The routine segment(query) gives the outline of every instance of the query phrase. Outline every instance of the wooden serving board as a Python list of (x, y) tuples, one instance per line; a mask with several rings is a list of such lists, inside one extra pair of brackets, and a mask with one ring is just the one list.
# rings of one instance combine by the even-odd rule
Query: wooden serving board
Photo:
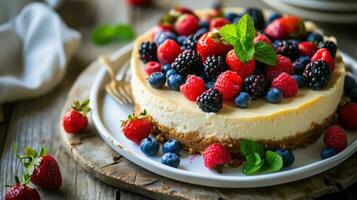
[[(100, 138), (91, 120), (89, 118), (89, 127), (85, 133), (75, 135), (65, 133), (60, 122), (61, 135), (62, 141), (75, 161), (79, 163), (87, 172), (110, 185), (136, 193), (154, 199), (186, 199), (191, 200), (200, 199), (204, 200), (217, 199), (238, 199), (242, 200), (249, 199), (312, 199), (331, 193), (338, 192), (350, 186), (357, 181), (357, 155), (356, 153), (341, 164), (321, 174), (305, 179), (298, 181), (280, 185), (262, 188), (240, 189), (225, 189), (200, 186), (181, 182), (173, 180), (157, 175), (138, 166), (132, 163), (117, 153)], [(69, 94), (61, 115), (61, 120), (65, 113), (69, 110), (73, 101), (78, 99), (81, 100), (88, 98), (91, 86), (96, 75), (101, 67), (98, 62), (94, 62), (80, 75), (70, 90)]]

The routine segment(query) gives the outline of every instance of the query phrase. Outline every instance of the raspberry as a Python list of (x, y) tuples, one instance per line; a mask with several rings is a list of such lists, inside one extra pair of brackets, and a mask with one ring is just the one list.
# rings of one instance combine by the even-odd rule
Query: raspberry
[(230, 50), (226, 56), (226, 62), (230, 69), (235, 72), (242, 78), (244, 79), (254, 73), (256, 62), (255, 58), (252, 59), (252, 60), (245, 63), (240, 61), (234, 51), (235, 50)]
[(212, 170), (216, 170), (221, 171), (221, 167), (231, 161), (231, 156), (229, 152), (223, 145), (218, 143), (214, 143), (207, 147), (203, 153), (203, 157), (205, 166), (210, 169)]
[(193, 34), (198, 30), (199, 26), (199, 20), (194, 15), (188, 14), (184, 14), (178, 18), (175, 24), (175, 28), (178, 34), (187, 36)]
[(291, 62), (288, 58), (281, 55), (278, 55), (277, 58), (277, 64), (274, 66), (269, 66), (265, 67), (264, 73), (270, 82), (271, 81), (284, 72), (289, 74), (293, 74), (294, 72), (294, 68)]
[(340, 108), (338, 113), (339, 119), (339, 123), (345, 128), (352, 130), (357, 130), (357, 103), (350, 103)]
[(277, 88), (282, 91), (284, 97), (291, 97), (296, 95), (298, 91), (298, 85), (295, 79), (290, 75), (284, 72), (285, 73), (280, 74), (278, 77), (273, 80), (272, 85), (273, 88)]
[(199, 77), (194, 75), (189, 75), (186, 81), (186, 83), (180, 86), (180, 90), (186, 98), (190, 100), (191, 101), (196, 101), (197, 98), (206, 90), (204, 81)]
[(252, 75), (246, 78), (243, 83), (243, 91), (247, 92), (253, 99), (260, 97), (264, 95), (269, 86), (269, 83), (265, 76), (262, 74), (258, 75)]
[(160, 45), (157, 50), (157, 56), (161, 64), (171, 64), (175, 59), (181, 52), (181, 49), (179, 45), (177, 42), (171, 39), (168, 39)]
[(210, 21), (210, 23), (209, 30), (211, 31), (215, 29), (218, 29), (224, 26), (225, 25), (231, 23), (228, 20), (222, 17), (218, 17), (220, 18), (215, 18)]
[(223, 72), (227, 70), (228, 70), (228, 68), (226, 64), (225, 59), (223, 56), (211, 56), (207, 57), (205, 62), (204, 65), (204, 71), (207, 77), (211, 80), (216, 80), (217, 77)]
[(277, 54), (279, 54), (289, 58), (292, 62), (293, 61), (299, 56), (299, 49), (298, 44), (295, 43), (287, 40), (283, 40), (274, 43), (274, 47), (276, 50)]
[(343, 128), (339, 127), (341, 126), (334, 125), (326, 130), (325, 131), (323, 140), (326, 147), (329, 147), (334, 149), (338, 152), (340, 152), (346, 148), (347, 146), (347, 139), (346, 134)]
[(333, 58), (327, 48), (321, 48), (312, 56), (311, 61), (316, 61), (320, 60), (324, 61), (329, 65), (330, 73), (332, 73), (334, 71), (335, 67), (335, 62), (334, 58)]
[(316, 51), (317, 49), (316, 43), (315, 45), (314, 43), (305, 41), (306, 42), (302, 42), (298, 44), (299, 52), (300, 55), (309, 56), (311, 57)]
[(142, 42), (139, 49), (139, 56), (140, 60), (146, 63), (150, 61), (157, 61), (157, 54), (156, 56), (157, 51), (157, 47), (155, 43), (151, 42)]
[(336, 54), (337, 48), (336, 44), (334, 42), (330, 41), (326, 40), (328, 41), (323, 41), (319, 42), (318, 47), (319, 49), (324, 48), (328, 49), (328, 50), (333, 58), (335, 58)]
[(179, 74), (185, 77), (189, 74), (193, 74), (202, 71), (203, 68), (200, 56), (198, 54), (195, 50), (184, 50), (183, 52), (179, 54), (172, 64), (172, 68), (176, 70)]
[(151, 61), (147, 63), (146, 64), (144, 68), (145, 73), (150, 76), (152, 73), (157, 72), (161, 72), (161, 66), (158, 62), (152, 61)]
[(197, 103), (200, 109), (204, 112), (209, 112), (207, 113), (213, 112), (217, 113), (223, 106), (223, 95), (216, 89), (212, 88), (206, 91), (201, 95), (197, 98)]
[(218, 77), (215, 83), (214, 88), (218, 89), (223, 95), (223, 99), (226, 101), (228, 101), (233, 100), (236, 96), (241, 90), (242, 86), (242, 81), (241, 77), (234, 72), (232, 71), (227, 71), (218, 76)]
[(308, 64), (305, 69), (303, 74), (306, 85), (313, 89), (314, 90), (318, 90), (326, 86), (327, 85), (330, 78), (330, 72), (328, 64), (326, 62), (319, 60), (321, 61), (313, 61)]
[(265, 35), (263, 34), (259, 34), (254, 38), (253, 42), (256, 43), (260, 42), (258, 41), (264, 42), (270, 45), (272, 45), (272, 44), (271, 40)]

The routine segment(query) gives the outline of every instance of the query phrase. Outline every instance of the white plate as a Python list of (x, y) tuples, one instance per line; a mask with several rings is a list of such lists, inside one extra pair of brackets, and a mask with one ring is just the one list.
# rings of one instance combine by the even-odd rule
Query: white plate
[(315, 21), (330, 23), (344, 23), (342, 24), (351, 23), (357, 23), (357, 13), (335, 13), (324, 11), (319, 11), (309, 10), (298, 7), (291, 5), (279, 0), (263, 0), (266, 4), (270, 5), (273, 8), (285, 13), (288, 13), (294, 15), (300, 16), (303, 18)]
[(296, 6), (303, 8), (310, 9), (318, 10), (323, 11), (321, 10), (328, 11), (342, 12), (345, 11), (356, 11), (357, 9), (357, 2), (351, 2), (353, 1), (347, 2), (342, 2), (344, 1), (336, 2), (331, 2), (320, 0), (280, 0), (286, 3), (291, 5)]
[[(201, 155), (189, 155), (183, 151), (181, 155), (181, 162), (179, 168), (174, 168), (160, 164), (160, 159), (161, 151), (157, 157), (146, 157), (140, 150), (139, 146), (130, 141), (124, 137), (121, 131), (120, 120), (126, 119), (129, 113), (133, 111), (132, 105), (119, 105), (108, 95), (104, 92), (103, 85), (109, 81), (109, 77), (103, 67), (98, 74), (91, 89), (90, 95), (92, 112), (92, 117), (96, 127), (104, 141), (120, 154), (129, 160), (142, 167), (159, 175), (189, 183), (207, 186), (227, 188), (263, 187), (290, 182), (308, 177), (320, 173), (337, 165), (346, 159), (356, 151), (357, 147), (357, 132), (348, 134), (349, 147), (337, 155), (325, 160), (320, 160), (320, 151), (324, 146), (321, 138), (313, 145), (295, 150), (295, 161), (293, 165), (287, 169), (274, 173), (249, 176), (242, 174), (240, 168), (230, 168), (224, 169), (224, 173), (220, 174), (209, 170), (204, 166)], [(115, 53), (110, 57), (119, 66), (128, 60), (132, 49), (132, 43)]]

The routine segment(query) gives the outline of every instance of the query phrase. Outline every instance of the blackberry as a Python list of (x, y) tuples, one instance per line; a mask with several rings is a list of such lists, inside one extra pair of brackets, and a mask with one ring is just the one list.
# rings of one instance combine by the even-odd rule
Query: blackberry
[(155, 43), (151, 42), (143, 42), (140, 47), (139, 50), (140, 60), (146, 63), (150, 61), (158, 61), (157, 56), (156, 51), (157, 53), (157, 47)]
[(197, 98), (197, 103), (200, 109), (204, 112), (218, 112), (223, 106), (223, 95), (216, 89), (212, 88), (206, 91), (201, 95)]
[(265, 75), (261, 74), (259, 75), (252, 75), (246, 78), (243, 83), (243, 91), (247, 92), (252, 98), (253, 99), (255, 99), (264, 95), (266, 91), (269, 87), (269, 83)]
[(198, 53), (194, 50), (185, 50), (181, 53), (180, 53), (178, 57), (176, 58), (172, 64), (172, 68), (176, 70), (178, 73), (179, 74), (185, 77), (189, 74), (193, 74), (198, 73), (201, 71), (202, 71), (203, 66), (202, 65), (201, 59)]
[(303, 74), (304, 80), (306, 85), (314, 90), (318, 90), (326, 86), (327, 85), (330, 78), (330, 74), (329, 65), (325, 62), (321, 60), (319, 61), (314, 61), (309, 63), (306, 67)]
[(210, 56), (206, 58), (204, 65), (204, 71), (207, 77), (211, 80), (216, 80), (216, 79), (220, 74), (228, 69), (228, 68), (225, 61), (225, 57), (221, 56)]
[(299, 51), (298, 44), (294, 42), (285, 40), (281, 40), (283, 41), (278, 41), (274, 43), (274, 47), (276, 50), (277, 54), (283, 55), (284, 56), (288, 58), (292, 61), (296, 60), (296, 57), (297, 59), (299, 55)]
[(325, 41), (319, 42), (318, 46), (319, 50), (320, 48), (324, 48), (328, 49), (329, 53), (330, 51), (331, 57), (332, 55), (335, 59), (337, 48), (336, 44), (334, 42), (330, 41), (326, 40), (328, 41)]
[(254, 22), (254, 25), (256, 29), (261, 30), (265, 27), (265, 23), (264, 16), (261, 10), (256, 8), (247, 8), (245, 12), (246, 13), (250, 15)]
[(197, 43), (199, 39), (205, 32), (201, 31), (199, 31), (194, 34), (188, 36), (182, 43), (182, 49), (188, 49), (195, 50), (196, 48)]

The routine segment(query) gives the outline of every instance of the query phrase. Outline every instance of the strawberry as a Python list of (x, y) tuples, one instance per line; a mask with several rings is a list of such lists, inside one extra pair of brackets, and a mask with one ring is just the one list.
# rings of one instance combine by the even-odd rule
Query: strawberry
[(177, 34), (187, 36), (193, 34), (198, 30), (199, 26), (199, 21), (194, 15), (188, 14), (184, 14), (178, 18), (175, 24), (175, 27)]
[(78, 133), (82, 131), (87, 128), (88, 124), (88, 121), (86, 116), (89, 111), (91, 110), (89, 106), (90, 101), (88, 99), (83, 102), (78, 101), (74, 101), (74, 105), (73, 103), (72, 108), (69, 112), (67, 112), (63, 118), (63, 126), (66, 132), (71, 134), (72, 133)]
[(295, 37), (301, 37), (305, 35), (306, 33), (305, 25), (303, 19), (300, 18), (296, 16), (284, 16), (271, 22), (265, 29), (265, 34), (269, 36), (271, 38), (275, 40), (277, 39), (281, 40), (290, 38)]
[(243, 79), (244, 79), (253, 74), (255, 67), (256, 62), (255, 58), (245, 63), (241, 62), (235, 53), (234, 49), (228, 52), (228, 53), (226, 56), (226, 62), (230, 69), (235, 72)]
[(343, 128), (342, 128), (339, 126), (335, 125), (325, 130), (323, 141), (326, 147), (329, 147), (334, 149), (338, 152), (340, 152), (346, 148), (347, 146), (347, 139), (346, 134)]
[(20, 162), (24, 165), (25, 169), (25, 174), (27, 174), (31, 177), (30, 179), (32, 183), (44, 189), (52, 190), (56, 190), (60, 188), (62, 184), (62, 178), (61, 174), (60, 169), (57, 162), (53, 156), (49, 154), (46, 148), (42, 147), (39, 155), (35, 150), (31, 148), (27, 147), (24, 150), (25, 155), (19, 155), (17, 152), (17, 148), (15, 147), (16, 156), (20, 159)]
[(153, 73), (155, 72), (159, 72), (161, 71), (161, 67), (160, 63), (153, 61), (151, 61), (147, 63), (146, 64), (144, 68), (145, 73), (149, 76)]
[(227, 52), (233, 48), (231, 45), (224, 43), (218, 31), (213, 31), (207, 33), (200, 37), (197, 44), (197, 50), (201, 57), (203, 62), (205, 61), (208, 56), (213, 56), (211, 55), (220, 56), (226, 56)]
[(5, 200), (40, 200), (40, 196), (38, 191), (35, 189), (29, 187), (28, 184), (29, 180), (29, 177), (25, 178), (24, 176), (24, 179), (27, 179), (23, 181), (26, 183), (20, 183), (19, 179), (16, 175), (15, 179), (16, 181), (16, 185), (12, 186), (7, 191), (5, 195)]
[(146, 110), (145, 110), (138, 115), (134, 115), (136, 114), (129, 115), (127, 120), (122, 121), (122, 125), (121, 125), (123, 133), (124, 133), (125, 137), (134, 142), (138, 144), (140, 144), (141, 140), (147, 137), (152, 133), (153, 129), (153, 124), (151, 119), (147, 114)]
[(227, 70), (218, 76), (216, 81), (214, 85), (214, 88), (220, 91), (223, 95), (223, 99), (226, 101), (230, 101), (234, 99), (241, 90), (242, 88), (242, 84), (243, 82), (241, 77), (234, 72), (233, 71)]
[(159, 60), (162, 65), (167, 64), (171, 64), (181, 52), (182, 51), (179, 44), (177, 44), (177, 42), (171, 39), (168, 39), (160, 45), (157, 50), (157, 56)]
[(351, 130), (357, 130), (357, 103), (349, 103), (340, 108), (338, 113), (339, 123), (345, 128)]
[(271, 81), (281, 74), (281, 73), (285, 72), (289, 74), (293, 74), (294, 72), (294, 68), (289, 58), (286, 57), (281, 55), (277, 55), (277, 64), (274, 66), (269, 66), (265, 67), (264, 72), (265, 76)]
[(231, 23), (228, 20), (222, 17), (217, 17), (219, 18), (213, 18), (210, 22), (209, 30), (212, 31), (215, 29), (218, 29), (224, 26), (225, 25)]
[(203, 157), (205, 166), (210, 169), (213, 170), (217, 170), (218, 172), (222, 172), (221, 171), (222, 166), (231, 162), (231, 157), (230, 153), (222, 144), (216, 143), (214, 144), (212, 144), (205, 149), (203, 153)]
[(259, 41), (264, 42), (270, 45), (272, 45), (272, 42), (271, 41), (266, 35), (262, 34), (258, 34), (254, 39), (253, 41), (255, 44), (259, 42)]
[(326, 62), (329, 66), (330, 72), (331, 73), (334, 71), (335, 67), (335, 61), (333, 57), (331, 55), (328, 49), (324, 48), (320, 48), (322, 49), (317, 50), (315, 54), (312, 56), (311, 61), (315, 61), (322, 60)]
[(205, 84), (202, 78), (199, 77), (194, 75), (189, 75), (186, 81), (186, 83), (180, 86), (180, 90), (187, 99), (191, 101), (196, 101), (197, 97), (199, 97), (202, 93), (206, 91)]
[(275, 88), (280, 89), (278, 90), (282, 91), (284, 97), (291, 97), (296, 95), (298, 91), (298, 85), (295, 79), (290, 75), (284, 72), (282, 73), (272, 81), (272, 87)]
[(299, 50), (299, 54), (304, 56), (308, 56), (310, 57), (316, 52), (317, 48), (316, 44), (315, 44), (311, 42), (305, 41), (303, 42), (302, 42), (298, 44)]

